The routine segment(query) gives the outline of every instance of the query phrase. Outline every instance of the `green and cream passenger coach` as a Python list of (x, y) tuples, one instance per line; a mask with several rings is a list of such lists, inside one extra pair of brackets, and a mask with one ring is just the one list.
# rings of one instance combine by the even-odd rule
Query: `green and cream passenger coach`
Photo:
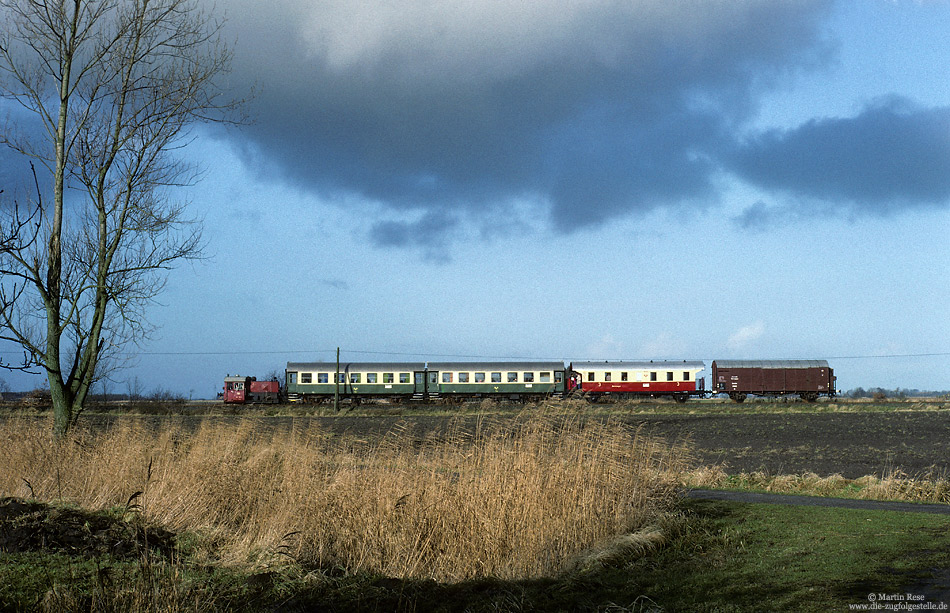
[(526, 400), (562, 396), (566, 390), (567, 372), (564, 362), (464, 362), (344, 363), (320, 362), (288, 363), (286, 373), (287, 398), (291, 401), (320, 402), (330, 400), (338, 393), (340, 397), (354, 400), (386, 398), (395, 399), (471, 399), (491, 397)]
[(563, 362), (437, 362), (428, 364), (430, 381), (436, 379), (439, 396), (445, 398), (470, 398), (501, 397), (524, 400), (563, 396), (566, 390), (566, 369)]
[(391, 398), (412, 397), (416, 388), (415, 381), (417, 377), (425, 375), (425, 362), (412, 362), (358, 363), (342, 362), (338, 365), (334, 362), (310, 362), (294, 363), (287, 363), (286, 374), (287, 399), (292, 402), (297, 401), (318, 402), (332, 400), (337, 393), (343, 398)]

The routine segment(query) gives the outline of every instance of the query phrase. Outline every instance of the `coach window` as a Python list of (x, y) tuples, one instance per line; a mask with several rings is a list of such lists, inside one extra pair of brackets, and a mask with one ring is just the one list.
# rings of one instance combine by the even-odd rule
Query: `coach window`
[(626, 372), (621, 372), (621, 381), (625, 382), (628, 381), (628, 373)]
[(337, 373), (337, 381), (340, 383), (346, 383), (346, 373), (340, 372), (342, 373)]
[(452, 383), (453, 381), (453, 376), (451, 372), (443, 372), (442, 375), (442, 382), (445, 383)]
[(674, 374), (672, 371), (668, 371), (670, 372), (667, 372), (667, 381), (674, 381)]
[(523, 382), (528, 383), (533, 383), (534, 381), (534, 373), (532, 372), (524, 372), (523, 375)]
[(469, 383), (470, 373), (466, 372), (460, 372), (458, 376), (458, 382), (461, 383)]
[(540, 379), (539, 379), (541, 383), (550, 383), (551, 379), (551, 373), (549, 372), (541, 372), (540, 375)]
[(325, 384), (329, 382), (329, 373), (318, 373), (317, 378), (317, 382), (320, 383)]
[(595, 379), (595, 373), (592, 371), (588, 373), (588, 380), (589, 382), (593, 382)]
[(651, 372), (650, 373), (650, 381), (657, 381), (657, 372), (653, 371)]
[(604, 381), (606, 382), (610, 382), (612, 379), (612, 372), (608, 372), (610, 371), (604, 373)]
[(301, 383), (308, 383), (306, 384), (312, 383), (312, 373), (301, 373), (300, 375), (300, 379)]
[(438, 382), (438, 371), (433, 371), (435, 372), (429, 372), (429, 383), (432, 384), (437, 384)]
[(683, 371), (683, 381), (689, 381), (690, 379), (690, 375), (689, 371)]
[(560, 371), (555, 371), (555, 382), (557, 383), (561, 383), (563, 379), (563, 373)]
[(383, 373), (383, 383), (385, 383), (390, 384), (394, 382), (394, 373)]
[(361, 373), (351, 373), (350, 376), (350, 383), (353, 384), (357, 384), (361, 383)]
[(494, 383), (499, 383), (502, 381), (501, 372), (492, 372), (491, 375), (491, 382)]
[(511, 383), (519, 381), (518, 380), (518, 376), (517, 372), (508, 372), (507, 375), (507, 382)]
[(409, 383), (410, 381), (410, 373), (399, 373), (399, 382), (402, 383)]
[(474, 376), (474, 379), (475, 383), (484, 383), (485, 381), (485, 373), (483, 372), (476, 372)]
[(373, 384), (377, 383), (378, 379), (378, 374), (376, 373), (367, 373), (367, 383), (369, 384)]
[(297, 382), (297, 373), (295, 372), (288, 372), (286, 376), (287, 376), (287, 383), (290, 384), (296, 384)]

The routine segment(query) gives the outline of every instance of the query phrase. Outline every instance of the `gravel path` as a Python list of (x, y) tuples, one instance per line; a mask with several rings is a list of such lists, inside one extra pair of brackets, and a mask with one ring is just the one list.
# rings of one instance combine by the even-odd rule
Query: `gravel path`
[(950, 515), (950, 505), (914, 503), (891, 501), (879, 501), (778, 494), (739, 492), (697, 489), (684, 490), (684, 497), (692, 499), (715, 500), (746, 503), (777, 504), (796, 506), (809, 506), (832, 507), (862, 510), (911, 512)]

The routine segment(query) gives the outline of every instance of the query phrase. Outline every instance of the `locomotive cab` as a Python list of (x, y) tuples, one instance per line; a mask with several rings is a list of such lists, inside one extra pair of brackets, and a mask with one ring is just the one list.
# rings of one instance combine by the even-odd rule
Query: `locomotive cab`
[(254, 378), (239, 376), (226, 376), (223, 397), (224, 403), (241, 404), (245, 403), (250, 382)]

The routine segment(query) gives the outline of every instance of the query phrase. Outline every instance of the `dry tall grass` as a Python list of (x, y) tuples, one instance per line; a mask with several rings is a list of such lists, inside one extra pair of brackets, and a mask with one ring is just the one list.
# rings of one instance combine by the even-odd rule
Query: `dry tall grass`
[(262, 566), (289, 556), (308, 566), (451, 581), (481, 576), (515, 578), (550, 575), (573, 563), (586, 550), (594, 560), (615, 537), (642, 530), (645, 544), (659, 541), (655, 525), (671, 502), (686, 467), (687, 449), (642, 435), (618, 423), (535, 417), (515, 426), (484, 422), (472, 433), (456, 428), (439, 440), (404, 427), (372, 441), (336, 436), (316, 428), (274, 431), (253, 420), (228, 425), (208, 419), (193, 432), (169, 426), (154, 432), (131, 418), (104, 432), (77, 431), (65, 445), (51, 442), (49, 425), (10, 419), (0, 424), (0, 494), (68, 501), (92, 509), (122, 505), (136, 492), (145, 517), (172, 529), (200, 531), (211, 540), (225, 563)]
[(822, 477), (814, 473), (776, 475), (761, 471), (731, 475), (718, 466), (694, 469), (686, 473), (684, 483), (688, 487), (705, 487), (751, 489), (771, 492), (877, 500), (886, 500), (931, 503), (950, 504), (950, 478), (944, 473), (933, 471), (913, 477), (899, 470), (889, 470), (880, 476), (869, 475), (854, 479), (848, 479), (839, 474)]

